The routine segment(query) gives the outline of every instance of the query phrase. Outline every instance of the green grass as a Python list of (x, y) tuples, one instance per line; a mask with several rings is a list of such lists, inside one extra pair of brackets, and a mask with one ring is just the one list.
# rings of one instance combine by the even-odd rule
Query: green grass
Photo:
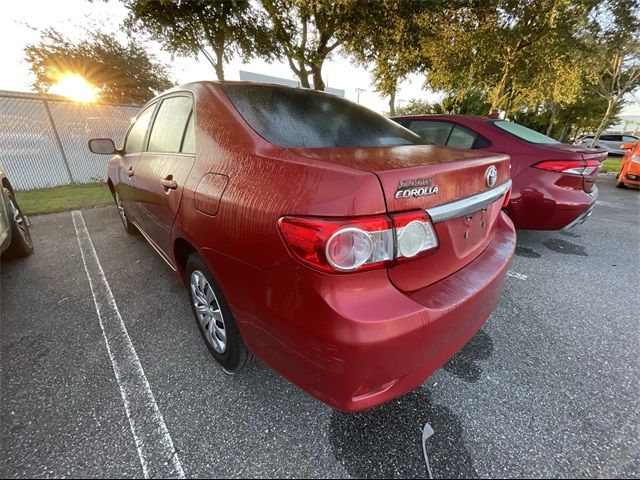
[(619, 172), (622, 161), (622, 157), (607, 157), (604, 162), (601, 171), (602, 173), (613, 172)]
[(34, 215), (79, 209), (84, 209), (108, 205), (112, 203), (113, 199), (106, 183), (95, 184), (79, 185), (24, 191), (15, 191), (16, 199), (23, 213), (27, 215)]

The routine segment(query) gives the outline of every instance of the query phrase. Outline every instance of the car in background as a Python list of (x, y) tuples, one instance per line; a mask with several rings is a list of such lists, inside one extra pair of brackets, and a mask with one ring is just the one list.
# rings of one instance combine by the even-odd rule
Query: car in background
[(198, 82), (174, 88), (145, 105), (127, 133), (121, 150), (109, 139), (92, 139), (89, 144), (91, 152), (114, 155), (108, 163), (108, 183), (126, 231), (138, 230), (185, 282), (196, 323), (210, 351), (227, 373), (242, 369), (251, 353), (317, 398), (341, 410), (358, 411), (384, 403), (419, 386), (474, 336), (496, 306), (515, 247), (515, 229), (502, 210), (510, 188), (508, 155), (462, 150), (427, 144), (418, 136), (375, 112), (342, 98), (313, 90), (246, 82)]
[(564, 144), (540, 133), (513, 122), (481, 116), (459, 115), (418, 115), (393, 117), (395, 121), (416, 133), (428, 141), (447, 146), (481, 151), (508, 154), (511, 159), (511, 176), (513, 183), (511, 198), (506, 210), (517, 229), (556, 230), (573, 227), (585, 221), (592, 212), (598, 193), (595, 183), (596, 176), (606, 155), (604, 150)]
[(4, 171), (0, 168), (0, 182), (2, 190), (0, 197), (0, 254), (6, 258), (15, 258), (27, 256), (33, 252), (33, 244), (29, 230), (28, 219), (22, 213), (15, 198), (13, 189)]
[[(633, 143), (639, 140), (639, 138), (633, 135), (625, 134), (608, 134), (604, 133), (596, 142), (595, 147), (602, 149), (607, 151), (609, 155), (624, 156), (627, 151), (620, 146), (624, 143)], [(574, 141), (574, 145), (577, 145), (586, 147), (590, 147), (595, 135), (583, 135)]]
[(620, 146), (627, 152), (622, 160), (621, 167), (617, 179), (616, 185), (618, 188), (629, 187), (640, 187), (640, 141), (636, 141), (635, 143), (626, 143)]

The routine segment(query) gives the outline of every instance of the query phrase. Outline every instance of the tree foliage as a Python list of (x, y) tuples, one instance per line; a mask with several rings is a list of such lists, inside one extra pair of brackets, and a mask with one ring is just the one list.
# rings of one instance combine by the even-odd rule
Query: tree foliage
[[(275, 42), (275, 52), (279, 58), (285, 58), (291, 70), (298, 78), (302, 87), (324, 90), (325, 83), (322, 77), (322, 66), (331, 54), (343, 44), (360, 15), (370, 11), (362, 12), (358, 7), (367, 3), (352, 0), (260, 0), (270, 19), (270, 34)], [(368, 3), (369, 8), (374, 7), (374, 3)]]
[(597, 79), (593, 91), (606, 102), (606, 108), (601, 117), (601, 121), (596, 130), (592, 145), (596, 142), (600, 135), (615, 117), (615, 110), (624, 100), (624, 96), (640, 86), (640, 27), (639, 2), (635, 0), (608, 0), (601, 3), (596, 17), (592, 25), (590, 50), (592, 57), (592, 63), (597, 74)]
[[(571, 140), (582, 133), (596, 131), (607, 109), (607, 101), (597, 95), (591, 90), (587, 89), (575, 102), (568, 104), (557, 110), (553, 106), (542, 105), (535, 109), (524, 109), (513, 112), (511, 119), (516, 122), (564, 142)], [(615, 122), (616, 115), (620, 114), (623, 104), (620, 102), (614, 106), (611, 117), (605, 124), (605, 128), (612, 126)]]
[[(600, 130), (611, 123), (626, 94), (638, 86), (640, 58), (638, 54), (639, 0), (290, 0), (122, 0), (131, 11), (127, 23), (131, 30), (147, 32), (173, 54), (202, 55), (214, 66), (219, 80), (224, 78), (223, 63), (235, 56), (285, 60), (303, 87), (324, 90), (323, 64), (337, 52), (350, 56), (357, 64), (370, 68), (375, 89), (390, 99), (390, 114), (395, 111), (395, 93), (400, 82), (413, 72), (423, 73), (426, 87), (448, 93), (443, 101), (427, 107), (441, 112), (486, 114), (495, 110), (529, 119), (534, 111), (543, 115), (547, 133), (582, 128), (601, 115)], [(417, 102), (397, 111), (406, 111), (408, 107), (424, 111), (426, 106)], [(566, 120), (567, 115), (577, 116), (575, 121)]]
[(403, 106), (398, 107), (394, 110), (396, 115), (411, 115), (430, 114), (434, 114), (445, 113), (442, 111), (437, 111), (436, 106), (440, 104), (432, 104), (425, 100), (415, 98), (410, 100)]
[[(395, 94), (399, 83), (417, 68), (419, 62), (420, 44), (431, 40), (435, 33), (424, 19), (439, 5), (428, 2), (414, 2), (398, 0), (381, 0), (371, 7), (365, 13), (352, 18), (348, 35), (344, 35), (344, 50), (353, 56), (357, 64), (372, 67), (373, 84), (377, 92), (389, 97), (390, 115), (395, 113)], [(423, 24), (418, 26), (416, 18), (422, 18)]]
[(202, 55), (213, 67), (219, 80), (224, 80), (224, 63), (237, 55), (242, 55), (246, 59), (259, 55), (269, 58), (276, 48), (268, 34), (265, 25), (266, 17), (265, 13), (255, 8), (250, 0), (122, 0), (130, 12), (125, 24), (130, 31), (144, 32), (162, 44), (165, 49), (173, 53), (196, 57)]
[(474, 115), (485, 115), (489, 107), (489, 103), (484, 92), (477, 89), (471, 89), (460, 92), (452, 93), (445, 96), (441, 102), (431, 103), (424, 100), (416, 99), (412, 99), (403, 107), (398, 107), (395, 114), (402, 115), (431, 114), (451, 114)]
[(158, 62), (155, 57), (133, 41), (123, 44), (110, 35), (99, 32), (91, 33), (84, 39), (76, 43), (70, 41), (53, 28), (42, 31), (39, 42), (25, 46), (25, 57), (35, 77), (33, 86), (36, 91), (45, 92), (65, 74), (76, 74), (82, 76), (89, 82), (100, 89), (100, 100), (106, 102), (142, 104), (160, 92), (171, 87), (172, 83), (169, 78), (166, 66)]
[(507, 111), (516, 106), (540, 104), (546, 102), (569, 102), (575, 100), (585, 79), (591, 74), (584, 61), (582, 38), (595, 3), (591, 0), (490, 0), (479, 2), (451, 2), (440, 19), (441, 33), (439, 40), (425, 44), (424, 54), (430, 66), (426, 80), (432, 88), (449, 91), (470, 88), (479, 88), (487, 92), (491, 110), (498, 109)]

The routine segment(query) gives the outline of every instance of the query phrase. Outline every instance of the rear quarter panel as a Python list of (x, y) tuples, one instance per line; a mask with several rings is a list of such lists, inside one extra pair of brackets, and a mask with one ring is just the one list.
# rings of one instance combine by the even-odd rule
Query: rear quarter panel
[[(203, 249), (210, 249), (257, 268), (271, 268), (291, 259), (278, 232), (277, 220), (284, 215), (347, 216), (382, 213), (386, 211), (382, 191), (375, 175), (335, 165), (328, 165), (309, 159), (301, 159), (286, 149), (271, 145), (252, 132), (216, 84), (204, 84), (195, 89), (196, 107), (196, 163), (185, 185), (182, 202), (174, 230), (174, 237), (183, 237)], [(204, 213), (195, 208), (198, 185), (204, 176), (211, 173), (225, 176), (229, 179), (215, 216)]]

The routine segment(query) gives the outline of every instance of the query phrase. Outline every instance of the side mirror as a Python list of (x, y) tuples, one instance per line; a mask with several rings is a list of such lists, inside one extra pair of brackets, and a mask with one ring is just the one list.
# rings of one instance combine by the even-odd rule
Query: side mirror
[(88, 143), (88, 147), (91, 152), (97, 154), (108, 155), (112, 155), (118, 152), (112, 139), (104, 138), (99, 138), (97, 139), (90, 139)]
[(621, 145), (620, 148), (624, 150), (630, 150), (633, 148), (634, 144), (633, 142), (629, 142)]

